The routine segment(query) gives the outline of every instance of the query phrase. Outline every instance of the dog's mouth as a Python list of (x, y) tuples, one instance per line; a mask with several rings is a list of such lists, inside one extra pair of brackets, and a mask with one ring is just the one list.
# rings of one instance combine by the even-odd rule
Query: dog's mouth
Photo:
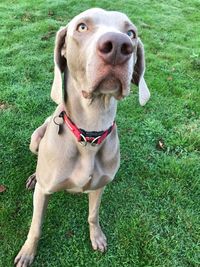
[(99, 93), (98, 92), (102, 94), (116, 94), (114, 93), (118, 92), (122, 90), (122, 85), (121, 81), (117, 78), (113, 76), (109, 76), (105, 78), (96, 86), (95, 91), (95, 92)]
[(123, 89), (122, 83), (119, 79), (112, 75), (110, 75), (106, 77), (97, 82), (97, 84), (96, 84), (91, 92), (82, 91), (82, 94), (84, 98), (88, 98), (89, 99), (95, 96), (103, 94), (104, 95), (110, 95), (114, 96), (118, 100), (122, 98), (122, 87)]

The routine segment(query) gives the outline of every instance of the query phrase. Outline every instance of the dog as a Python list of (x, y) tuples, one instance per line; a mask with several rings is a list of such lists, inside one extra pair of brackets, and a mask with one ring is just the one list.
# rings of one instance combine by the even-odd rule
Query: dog
[[(70, 192), (83, 192), (89, 194), (89, 214), (88, 219), (91, 243), (94, 250), (107, 251), (107, 241), (99, 222), (99, 208), (102, 194), (106, 185), (113, 180), (120, 164), (120, 157), (119, 142), (115, 120), (118, 100), (122, 99), (129, 94), (131, 81), (139, 87), (139, 102), (143, 107), (151, 96), (149, 90), (144, 79), (145, 65), (144, 50), (142, 42), (138, 36), (138, 32), (136, 27), (125, 14), (113, 11), (108, 11), (98, 8), (93, 8), (83, 12), (72, 19), (67, 26), (63, 27), (57, 32), (54, 53), (54, 79), (51, 92), (51, 96), (57, 105), (55, 112), (33, 133), (30, 146), (31, 151), (38, 154), (36, 172), (29, 180), (29, 185), (35, 184), (33, 203), (33, 217), (27, 239), (16, 257), (14, 262), (17, 267), (28, 266), (33, 262), (41, 232), (41, 225), (50, 195), (60, 190), (66, 190)], [(64, 90), (62, 90), (62, 75), (64, 75)]]

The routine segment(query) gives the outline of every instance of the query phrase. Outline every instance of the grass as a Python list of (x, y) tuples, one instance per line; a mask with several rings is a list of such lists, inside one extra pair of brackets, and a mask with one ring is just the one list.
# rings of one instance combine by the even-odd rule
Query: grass
[[(1, 138), (0, 149), (0, 182), (6, 187), (6, 191), (0, 194), (1, 201), (0, 266), (12, 266), (14, 257), (25, 240), (31, 220), (32, 212), (32, 194), (25, 189), (26, 178), (35, 170), (36, 158), (27, 150), (31, 133), (56, 108), (50, 99), (50, 89), (53, 77), (53, 49), (55, 33), (59, 27), (66, 24), (73, 16), (86, 9), (95, 6), (122, 11), (126, 13), (138, 27), (142, 39), (145, 45), (147, 66), (146, 79), (152, 94), (151, 101), (144, 107), (139, 107), (137, 87), (133, 87), (130, 97), (119, 103), (117, 121), (121, 143), (121, 167), (113, 183), (108, 186), (103, 197), (100, 215), (103, 228), (108, 238), (109, 249), (106, 254), (93, 252), (90, 245), (87, 221), (87, 195), (71, 195), (63, 192), (54, 194), (49, 205), (37, 256), (33, 266), (59, 266), (138, 267), (200, 267), (200, 210), (199, 206), (200, 186), (200, 54), (199, 46), (200, 34), (199, 0), (159, 0), (144, 0), (140, 3), (134, 0), (112, 2), (108, 1), (46, 1), (2, 0), (0, 4), (0, 88), (0, 134)], [(165, 145), (162, 149), (158, 146), (159, 141)]]

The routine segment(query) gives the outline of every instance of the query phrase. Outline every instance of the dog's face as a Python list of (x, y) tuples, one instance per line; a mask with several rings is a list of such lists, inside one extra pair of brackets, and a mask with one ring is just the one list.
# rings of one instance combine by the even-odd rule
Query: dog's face
[[(57, 34), (55, 50), (55, 62), (56, 66), (55, 73), (57, 75), (59, 71), (63, 72), (67, 65), (68, 72), (76, 85), (82, 97), (86, 98), (90, 98), (100, 94), (108, 94), (113, 95), (116, 99), (120, 99), (129, 94), (131, 79), (136, 84), (140, 86), (140, 82), (142, 78), (142, 87), (146, 93), (145, 104), (149, 97), (149, 92), (143, 79), (144, 69), (144, 56), (142, 43), (138, 37), (137, 29), (125, 14), (119, 12), (107, 11), (98, 8), (94, 8), (86, 11), (78, 15), (65, 27), (60, 30)], [(56, 78), (56, 83), (58, 82), (60, 78)], [(52, 94), (52, 98), (56, 99)]]
[(100, 93), (111, 94), (119, 98), (128, 94), (133, 71), (133, 63), (136, 59), (137, 36), (137, 32), (136, 28), (124, 14), (118, 12), (106, 11), (98, 9), (93, 9), (84, 12), (77, 16), (69, 23), (66, 38), (66, 55), (68, 67), (71, 74), (77, 81), (84, 97), (90, 97), (93, 93), (96, 94)]

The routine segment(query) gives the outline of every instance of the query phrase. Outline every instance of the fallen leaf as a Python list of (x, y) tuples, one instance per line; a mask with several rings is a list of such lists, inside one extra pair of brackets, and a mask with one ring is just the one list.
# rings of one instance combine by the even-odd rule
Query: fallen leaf
[(152, 27), (152, 26), (143, 22), (141, 24), (142, 29), (143, 28), (151, 29)]
[(159, 149), (163, 150), (165, 147), (164, 143), (162, 139), (158, 140), (156, 147)]
[(166, 79), (170, 81), (174, 79), (173, 78), (172, 76), (168, 76), (170, 77), (166, 77), (168, 78)]
[(53, 16), (54, 15), (54, 11), (50, 10), (48, 12), (48, 16)]
[(48, 40), (50, 38), (55, 35), (55, 31), (51, 31), (41, 37), (41, 40), (45, 41), (43, 40)]
[(4, 102), (0, 102), (0, 110), (4, 110), (9, 108), (12, 106), (10, 105), (9, 104)]
[(0, 193), (4, 192), (6, 189), (7, 188), (3, 185), (0, 185)]
[(65, 235), (66, 235), (67, 238), (70, 238), (74, 236), (74, 232), (72, 230), (68, 230), (70, 231), (67, 231)]

